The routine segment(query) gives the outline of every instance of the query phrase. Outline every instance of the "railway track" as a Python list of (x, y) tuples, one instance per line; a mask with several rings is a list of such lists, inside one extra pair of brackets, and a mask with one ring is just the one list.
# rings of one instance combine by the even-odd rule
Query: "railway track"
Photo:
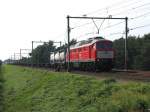
[[(97, 79), (112, 78), (113, 78), (119, 81), (135, 81), (146, 82), (150, 82), (150, 71), (146, 71), (132, 70), (123, 70), (113, 69), (112, 71), (108, 72), (103, 72), (99, 71), (95, 72), (83, 71), (76, 70), (72, 70), (70, 73), (82, 75), (92, 76), (97, 78)], [(39, 68), (41, 69), (45, 69), (51, 71), (55, 71), (54, 69), (46, 68)], [(61, 70), (60, 73), (62, 72), (66, 72), (65, 70)]]
[[(132, 70), (126, 70), (128, 71), (124, 70), (114, 69), (112, 71), (108, 72), (104, 72), (98, 71), (96, 72), (86, 71), (72, 70), (70, 73), (82, 75), (92, 76), (98, 78), (96, 79), (112, 78), (113, 78), (119, 81), (135, 81), (146, 82), (150, 82), (150, 71), (146, 71)], [(32, 67), (35, 68), (42, 69), (55, 72), (57, 70), (48, 67), (48, 66), (46, 67)], [(60, 70), (60, 74), (62, 72), (66, 72), (66, 70), (62, 69), (64, 70)], [(30, 66), (25, 66), (28, 67)]]
[(120, 81), (139, 81), (146, 82), (150, 82), (150, 71), (144, 72), (146, 71), (119, 71), (103, 72), (93, 72), (77, 71), (73, 71), (70, 73), (73, 73), (83, 75), (93, 76), (99, 79), (108, 78), (113, 78)]

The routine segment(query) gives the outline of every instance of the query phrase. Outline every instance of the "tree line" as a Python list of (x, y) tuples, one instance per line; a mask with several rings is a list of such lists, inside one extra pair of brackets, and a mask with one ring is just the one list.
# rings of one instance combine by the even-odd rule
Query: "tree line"
[(2, 60), (0, 60), (0, 67), (2, 64)]
[[(49, 42), (42, 43), (44, 44), (42, 45), (37, 46), (34, 50), (33, 48), (33, 50), (29, 55), (31, 56), (27, 58), (28, 57), (23, 57), (19, 60), (15, 62), (18, 64), (31, 64), (31, 63), (35, 65), (44, 64), (49, 64), (50, 62), (50, 54), (56, 52), (64, 50), (67, 50), (67, 46), (69, 46), (67, 44), (63, 44), (62, 46), (57, 47), (53, 44), (56, 42), (50, 40)], [(76, 43), (77, 41), (74, 39), (73, 39), (70, 41), (70, 45), (72, 45)], [(11, 60), (7, 60), (8, 62)]]
[[(150, 32), (149, 34), (145, 34), (145, 35), (141, 37), (139, 36), (135, 37), (137, 36), (129, 36), (127, 40), (127, 67), (130, 69), (137, 69), (146, 70), (150, 70)], [(118, 39), (113, 42), (113, 46), (115, 50), (115, 68), (124, 68), (124, 57), (125, 49), (124, 51), (125, 47), (124, 48), (125, 41), (124, 43), (125, 39), (123, 38), (119, 38), (121, 39)]]

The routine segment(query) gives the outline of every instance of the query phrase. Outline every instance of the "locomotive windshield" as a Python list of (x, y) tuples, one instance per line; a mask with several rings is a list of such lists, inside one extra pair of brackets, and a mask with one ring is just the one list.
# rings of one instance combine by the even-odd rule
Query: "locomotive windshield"
[(97, 43), (96, 44), (96, 48), (99, 49), (108, 49), (112, 48), (113, 44), (112, 46), (112, 42), (99, 42)]

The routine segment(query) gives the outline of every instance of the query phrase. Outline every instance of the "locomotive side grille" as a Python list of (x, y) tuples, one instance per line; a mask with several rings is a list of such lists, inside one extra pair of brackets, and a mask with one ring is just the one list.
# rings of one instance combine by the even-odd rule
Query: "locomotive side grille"
[(112, 52), (114, 51), (97, 51), (97, 58), (113, 58), (114, 53)]

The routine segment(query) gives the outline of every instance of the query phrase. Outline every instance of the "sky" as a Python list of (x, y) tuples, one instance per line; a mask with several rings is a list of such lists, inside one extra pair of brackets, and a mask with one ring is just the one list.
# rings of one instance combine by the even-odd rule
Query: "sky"
[[(0, 0), (0, 37), (1, 41), (0, 46), (0, 59), (4, 60), (13, 57), (14, 53), (19, 53), (21, 49), (31, 49), (31, 41), (49, 41), (49, 40), (66, 42), (67, 38), (67, 34), (66, 32), (67, 26), (67, 22), (66, 15), (75, 16), (86, 16), (107, 17), (110, 15), (113, 17), (128, 17), (129, 19), (128, 24), (130, 29), (141, 26), (150, 24), (149, 22), (150, 16), (150, 0)], [(117, 39), (123, 36), (124, 31), (125, 27), (124, 20), (93, 20), (99, 28), (100, 27), (100, 35), (108, 39), (113, 40)], [(71, 38), (74, 38), (78, 40), (82, 40), (97, 33), (97, 30), (92, 20), (88, 20), (70, 19), (70, 27), (72, 28), (71, 33)], [(142, 35), (149, 32), (149, 27), (143, 27), (135, 30), (131, 30), (128, 35)], [(122, 22), (122, 24), (116, 25), (114, 27), (110, 27), (117, 23)], [(26, 53), (29, 51), (22, 51)], [(130, 19), (134, 17), (136, 19)], [(36, 44), (34, 47), (38, 46)]]

